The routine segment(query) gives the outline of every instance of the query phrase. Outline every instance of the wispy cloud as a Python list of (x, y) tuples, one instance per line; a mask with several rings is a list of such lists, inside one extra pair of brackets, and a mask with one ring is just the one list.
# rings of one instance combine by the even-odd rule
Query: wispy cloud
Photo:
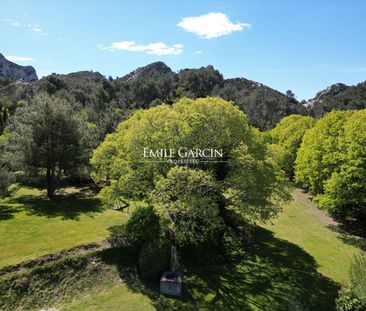
[(32, 57), (16, 56), (9, 55), (5, 55), (5, 58), (10, 61), (15, 62), (28, 62), (33, 60), (33, 58)]
[(110, 46), (106, 46), (102, 44), (98, 45), (98, 49), (99, 48), (103, 50), (116, 51), (125, 51), (140, 52), (144, 52), (148, 54), (159, 55), (159, 56), (164, 55), (180, 55), (183, 51), (183, 44), (174, 44), (170, 46), (162, 42), (151, 43), (146, 45), (140, 44), (136, 44), (135, 41), (120, 41), (118, 42), (113, 42)]
[(177, 26), (202, 38), (211, 39), (230, 34), (236, 31), (241, 31), (245, 29), (251, 29), (251, 24), (245, 23), (234, 23), (230, 20), (226, 14), (218, 12), (212, 12), (204, 15), (188, 17), (184, 17), (177, 25)]
[(349, 68), (345, 67), (347, 68), (334, 68), (335, 71), (347, 73), (366, 73), (366, 67), (347, 67)]
[(195, 54), (199, 54), (198, 55), (203, 53), (203, 51), (201, 50), (197, 50), (196, 49)]
[(42, 28), (40, 25), (36, 24), (32, 24), (30, 23), (26, 24), (22, 24), (17, 21), (6, 19), (5, 20), (8, 24), (9, 25), (18, 28), (26, 28), (32, 31), (33, 32), (38, 33), (36, 34), (46, 35), (46, 33)]

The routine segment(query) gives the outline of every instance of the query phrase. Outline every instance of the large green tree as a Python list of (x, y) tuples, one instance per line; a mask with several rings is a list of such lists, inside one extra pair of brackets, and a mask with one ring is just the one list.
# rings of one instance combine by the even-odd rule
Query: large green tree
[[(129, 119), (119, 125), (115, 133), (107, 135), (106, 139), (94, 152), (91, 161), (95, 169), (93, 177), (102, 187), (102, 196), (107, 204), (112, 204), (121, 197), (150, 198), (156, 191), (166, 193), (161, 198), (162, 205), (172, 216), (176, 207), (186, 216), (179, 215), (179, 219), (190, 222), (193, 227), (204, 214), (216, 217), (215, 207), (224, 219), (229, 210), (236, 212), (249, 221), (265, 220), (275, 216), (279, 209), (278, 201), (287, 200), (289, 196), (283, 172), (271, 158), (265, 144), (261, 142), (256, 131), (249, 126), (245, 115), (234, 105), (219, 98), (202, 98), (200, 99), (182, 99), (171, 106), (165, 105), (137, 112)], [(145, 150), (173, 149), (177, 150), (182, 147), (189, 149), (202, 149), (206, 148), (222, 150), (223, 156), (217, 161), (201, 161), (182, 164), (173, 161), (181, 159), (173, 152), (172, 162), (166, 161), (165, 157), (146, 158)], [(179, 170), (176, 166), (188, 166), (186, 170)], [(202, 211), (191, 214), (191, 208)], [(192, 179), (192, 185), (185, 183), (188, 179)], [(202, 187), (211, 191), (201, 193)], [(180, 185), (187, 188), (174, 189)], [(211, 195), (214, 188), (217, 195)], [(191, 218), (187, 217), (189, 212)]]
[(58, 98), (45, 95), (39, 95), (23, 106), (18, 108), (14, 116), (10, 127), (11, 133), (8, 143), (7, 150), (7, 157), (12, 161), (14, 169), (22, 171), (26, 173), (34, 172), (46, 175), (47, 185), (47, 197), (53, 198), (58, 178), (63, 175), (67, 175), (69, 171), (79, 165), (82, 154), (81, 146), (82, 136), (82, 124), (81, 119), (68, 101)]
[(324, 184), (324, 194), (318, 196), (317, 200), (320, 206), (325, 209), (342, 214), (346, 216), (348, 215), (366, 219), (366, 110), (360, 110), (353, 113), (344, 124), (342, 136), (338, 139), (338, 150), (339, 165), (335, 168), (330, 177)]
[(289, 176), (292, 177), (294, 173), (294, 164), (296, 157), (297, 150), (299, 149), (302, 139), (306, 131), (314, 126), (315, 121), (312, 117), (297, 115), (292, 115), (285, 117), (277, 124), (275, 128), (269, 131), (272, 141), (280, 150), (278, 150), (280, 165)]
[(295, 180), (308, 189), (313, 193), (318, 194), (323, 193), (325, 183), (331, 176), (334, 171), (338, 168), (342, 161), (340, 155), (341, 151), (339, 145), (339, 138), (344, 135), (344, 125), (346, 121), (353, 113), (352, 111), (333, 111), (325, 116), (317, 122), (315, 126), (307, 131), (304, 136), (300, 147), (297, 153), (295, 164)]

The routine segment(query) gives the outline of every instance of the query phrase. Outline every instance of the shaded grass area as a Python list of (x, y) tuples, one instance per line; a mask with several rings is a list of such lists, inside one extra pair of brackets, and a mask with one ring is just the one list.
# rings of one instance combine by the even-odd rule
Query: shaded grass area
[[(181, 299), (168, 298), (158, 293), (159, 282), (141, 282), (138, 278), (135, 270), (127, 269), (123, 266), (118, 267), (122, 279), (125, 283), (116, 287), (103, 289), (101, 293), (96, 293), (80, 298), (61, 310), (151, 310), (261, 310), (266, 311), (281, 310), (300, 310), (323, 311), (335, 309), (334, 301), (339, 287), (334, 281), (317, 272), (317, 264), (314, 258), (296, 245), (284, 240), (275, 238), (271, 232), (262, 228), (256, 228), (256, 243), (251, 255), (240, 263), (217, 266), (213, 266), (190, 269), (184, 273), (184, 281), (183, 295)], [(128, 304), (133, 301), (133, 309), (124, 309), (124, 300)], [(144, 297), (139, 304), (135, 303), (140, 294)]]
[(71, 189), (65, 188), (66, 193), (59, 196), (53, 202), (47, 199), (43, 191), (37, 188), (21, 187), (12, 197), (0, 200), (0, 267), (13, 264), (43, 255), (82, 244), (101, 241), (107, 237), (109, 233), (108, 228), (121, 223), (127, 218), (127, 214), (105, 208), (90, 189), (84, 188), (66, 192)]
[[(184, 273), (184, 284), (182, 299), (167, 298), (158, 293), (159, 281), (147, 282), (138, 279), (135, 264), (117, 260), (115, 255), (105, 256), (95, 262), (88, 260), (87, 266), (76, 266), (82, 276), (68, 271), (68, 277), (64, 281), (61, 271), (59, 286), (55, 286), (55, 292), (62, 290), (62, 284), (67, 284), (68, 297), (67, 301), (60, 297), (54, 300), (55, 306), (62, 310), (233, 310), (310, 310), (334, 310), (336, 296), (341, 282), (347, 282), (348, 267), (352, 256), (358, 249), (345, 241), (342, 234), (330, 229), (330, 222), (324, 215), (320, 217), (318, 212), (304, 194), (297, 190), (294, 193), (294, 201), (283, 208), (283, 213), (271, 224), (256, 228), (253, 248), (242, 262), (227, 265), (190, 268)], [(76, 224), (77, 239), (72, 239), (72, 247), (88, 231), (78, 227), (84, 225), (92, 230), (88, 237), (95, 242), (97, 227), (101, 227), (105, 238), (108, 233), (107, 229), (114, 221), (121, 222), (122, 213), (105, 209), (98, 204), (94, 207), (83, 210), (82, 203), (78, 202), (81, 212), (72, 204), (72, 200), (93, 202), (94, 196), (68, 197), (58, 202), (65, 203), (64, 208), (77, 209), (70, 214), (64, 211), (42, 214), (43, 209), (39, 210), (39, 204), (26, 204), (30, 200), (21, 201), (35, 189), (22, 189), (11, 202), (13, 208), (17, 209), (12, 218), (0, 222), (0, 236), (4, 234), (2, 225), (16, 220), (17, 230), (21, 230), (22, 224), (31, 219), (32, 225), (27, 229), (36, 228), (35, 221), (44, 220), (40, 225), (42, 231), (50, 221), (52, 225), (35, 239), (29, 236), (29, 243), (37, 243), (37, 239), (44, 239), (45, 232), (50, 235), (54, 226), (58, 228), (64, 224), (71, 230), (70, 224)], [(59, 249), (68, 247), (60, 247), (66, 237), (70, 235), (70, 230), (63, 233), (63, 239), (51, 234), (46, 244), (48, 248), (56, 242)], [(27, 243), (23, 240), (19, 245), (17, 261)], [(83, 288), (86, 283), (91, 289), (86, 292)], [(20, 235), (23, 239), (27, 238), (26, 231)], [(0, 252), (0, 260), (7, 257)], [(17, 239), (9, 235), (14, 244)], [(76, 277), (75, 281), (67, 279)], [(36, 292), (42, 294), (41, 288)], [(32, 198), (38, 195), (31, 193)], [(91, 277), (87, 272), (92, 271)], [(74, 289), (72, 284), (77, 284)]]
[(295, 189), (293, 193), (294, 201), (283, 207), (283, 211), (273, 223), (265, 225), (266, 228), (274, 232), (276, 238), (284, 239), (299, 246), (306, 252), (312, 255), (317, 263), (319, 272), (339, 283), (348, 283), (348, 273), (351, 260), (354, 254), (359, 250), (358, 246), (362, 246), (362, 241), (358, 239), (358, 243), (352, 243), (357, 238), (334, 230), (334, 221), (316, 208), (314, 204), (307, 198), (308, 196), (299, 189)]
[[(184, 273), (184, 286), (182, 299), (177, 299), (161, 296), (158, 292), (158, 282), (142, 282), (134, 275), (120, 270), (124, 284), (99, 294), (95, 293), (73, 302), (71, 310), (106, 310), (117, 301), (122, 302), (125, 297), (128, 301), (131, 294), (141, 294), (149, 298), (150, 304), (157, 310), (335, 310), (335, 300), (340, 284), (348, 282), (348, 269), (352, 257), (363, 245), (362, 241), (353, 242), (355, 238), (342, 232), (335, 231), (333, 221), (326, 215), (320, 214), (306, 194), (296, 188), (293, 194), (294, 201), (283, 207), (283, 211), (273, 223), (256, 229), (254, 246), (247, 258), (238, 264), (204, 267), (189, 270)], [(124, 310), (118, 307), (114, 309), (110, 307), (109, 310)]]

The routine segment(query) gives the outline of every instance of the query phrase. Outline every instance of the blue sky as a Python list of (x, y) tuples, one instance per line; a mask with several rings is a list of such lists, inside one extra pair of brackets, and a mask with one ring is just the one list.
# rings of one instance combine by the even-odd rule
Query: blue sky
[(225, 78), (243, 77), (260, 82), (280, 91), (293, 90), (299, 100), (313, 97), (316, 92), (334, 83), (354, 84), (366, 80), (366, 0), (310, 0), (306, 1), (282, 0), (247, 0), (207, 1), (203, 0), (167, 1), (127, 1), (107, 0), (101, 1), (2, 0), (0, 15), (0, 52), (20, 64), (29, 64), (35, 67), (40, 77), (53, 72), (66, 73), (82, 70), (98, 71), (107, 76), (121, 76), (138, 67), (160, 60), (176, 71), (185, 68), (194, 68), (211, 64), (222, 72)]

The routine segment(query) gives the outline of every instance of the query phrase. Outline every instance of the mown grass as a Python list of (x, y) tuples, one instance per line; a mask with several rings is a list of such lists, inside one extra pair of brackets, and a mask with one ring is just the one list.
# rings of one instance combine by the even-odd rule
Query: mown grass
[[(199, 267), (187, 271), (184, 275), (184, 287), (182, 299), (167, 298), (158, 293), (158, 282), (142, 283), (134, 277), (129, 278), (121, 269), (123, 283), (117, 284), (104, 284), (87, 295), (75, 296), (72, 302), (57, 303), (56, 307), (62, 310), (233, 310), (335, 310), (334, 301), (341, 283), (347, 283), (350, 260), (358, 248), (352, 236), (338, 233), (331, 220), (318, 212), (300, 190), (295, 190), (293, 202), (283, 207), (283, 211), (273, 223), (256, 228), (254, 246), (245, 260), (236, 264), (219, 266)], [(90, 194), (66, 195), (53, 202), (48, 201), (40, 190), (33, 188), (21, 188), (13, 198), (1, 201), (0, 240), (0, 266), (11, 264), (81, 244), (98, 241), (107, 237), (109, 227), (120, 223), (126, 219), (126, 214), (104, 208), (96, 197)]]
[(101, 202), (88, 188), (76, 189), (81, 191), (68, 193), (67, 188), (63, 189), (65, 193), (53, 201), (47, 199), (43, 191), (37, 188), (22, 187), (12, 197), (0, 200), (0, 267), (18, 263), (22, 261), (35, 258), (39, 256), (70, 248), (75, 246), (92, 242), (97, 242), (107, 238), (109, 233), (108, 228), (114, 225), (121, 224), (127, 217), (126, 213), (112, 210), (102, 206)]
[[(95, 293), (79, 299), (75, 299), (73, 303), (61, 310), (123, 310), (124, 302), (134, 301), (130, 310), (154, 309), (159, 310), (265, 310), (318, 311), (335, 310), (335, 299), (341, 283), (348, 283), (348, 270), (351, 258), (358, 248), (348, 243), (344, 236), (334, 230), (331, 220), (315, 210), (312, 204), (300, 190), (294, 190), (294, 202), (283, 207), (283, 211), (273, 223), (257, 228), (255, 234), (255, 244), (248, 257), (242, 262), (232, 265), (203, 267), (188, 271), (184, 276), (184, 291), (181, 299), (166, 298), (158, 293), (158, 282), (151, 284), (131, 282), (125, 278), (124, 283), (118, 286), (105, 289), (100, 293)], [(140, 299), (141, 295), (145, 295), (140, 304), (135, 304), (135, 299)]]
[(337, 233), (336, 226), (333, 221), (316, 209), (314, 204), (308, 199), (306, 194), (301, 189), (296, 189), (293, 193), (294, 201), (283, 207), (283, 211), (277, 219), (272, 224), (268, 224), (263, 227), (273, 231), (276, 238), (284, 239), (299, 246), (314, 258), (318, 266), (317, 271), (339, 283), (348, 283), (348, 273), (351, 259), (355, 253), (359, 250), (354, 243), (349, 242), (353, 240), (351, 235)]

